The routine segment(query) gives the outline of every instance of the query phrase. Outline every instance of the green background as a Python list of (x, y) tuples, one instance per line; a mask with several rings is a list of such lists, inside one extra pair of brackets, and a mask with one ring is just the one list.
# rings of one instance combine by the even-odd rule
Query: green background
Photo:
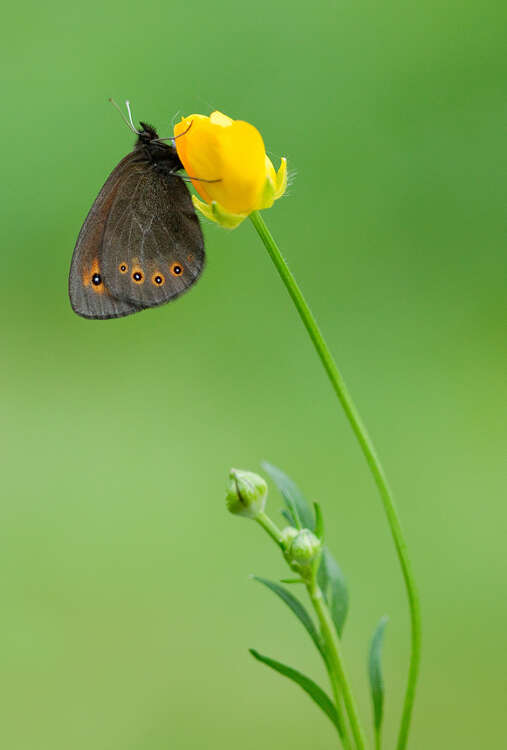
[[(106, 98), (131, 99), (135, 118), (146, 119), (168, 136), (175, 115), (219, 110), (257, 125), (274, 160), (286, 154), (294, 179), (286, 197), (265, 214), (329, 341), (385, 463), (405, 528), (423, 601), (424, 653), (410, 749), (498, 747), (503, 743), (506, 693), (505, 499), (501, 457), (505, 452), (505, 259), (502, 221), (504, 145), (502, 140), (505, 13), (493, 2), (279, 2), (92, 2), (73, 4), (9, 3), (2, 13), (2, 296), (0, 582), (1, 745), (11, 750), (307, 749), (335, 748), (333, 729), (297, 687), (250, 659), (250, 645), (326, 681), (300, 626), (272, 595), (247, 579), (251, 572), (274, 578), (285, 572), (276, 550), (256, 526), (226, 514), (222, 500), (229, 466), (256, 469), (264, 457), (281, 466), (325, 509), (329, 541), (349, 580), (352, 606), (343, 644), (365, 723), (371, 726), (365, 662), (367, 642), (381, 614), (390, 614), (385, 646), (386, 748), (393, 748), (407, 666), (407, 608), (400, 573), (373, 481), (288, 297), (249, 221), (232, 233), (206, 223), (208, 266), (199, 286), (174, 304), (118, 321), (82, 321), (70, 311), (66, 287), (69, 262), (80, 225), (108, 173), (134, 140)], [(281, 502), (273, 489), (268, 508), (277, 519)]]

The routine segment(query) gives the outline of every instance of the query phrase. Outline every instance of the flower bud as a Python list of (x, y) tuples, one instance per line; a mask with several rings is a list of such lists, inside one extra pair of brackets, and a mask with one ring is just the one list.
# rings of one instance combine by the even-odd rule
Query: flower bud
[(267, 496), (267, 485), (264, 479), (255, 473), (236, 469), (231, 469), (229, 474), (230, 482), (226, 498), (226, 504), (228, 509), (231, 513), (249, 518), (254, 520), (264, 509)]
[(175, 144), (178, 155), (196, 190), (202, 199), (192, 196), (195, 207), (207, 218), (231, 229), (237, 226), (253, 211), (268, 208), (285, 193), (287, 186), (287, 162), (284, 157), (277, 172), (266, 153), (264, 142), (260, 133), (254, 126), (246, 122), (232, 119), (221, 112), (215, 111), (209, 116), (194, 114), (184, 118), (174, 126)]
[(294, 536), (287, 553), (287, 558), (289, 563), (294, 570), (300, 573), (303, 578), (310, 579), (317, 568), (321, 553), (322, 545), (321, 541), (308, 529), (303, 529)]
[(282, 530), (281, 535), (281, 540), (284, 548), (287, 552), (291, 546), (291, 544), (295, 537), (298, 536), (299, 532), (297, 529), (291, 526), (288, 526)]

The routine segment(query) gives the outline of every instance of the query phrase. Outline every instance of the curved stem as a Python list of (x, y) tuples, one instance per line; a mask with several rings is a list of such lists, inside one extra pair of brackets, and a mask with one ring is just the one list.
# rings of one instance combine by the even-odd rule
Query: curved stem
[(297, 283), (259, 212), (253, 212), (250, 217), (294, 303), (310, 337), (363, 452), (380, 494), (400, 563), (409, 601), (411, 628), (411, 652), (407, 684), (397, 745), (397, 750), (403, 750), (406, 746), (415, 694), (415, 688), (419, 669), (421, 645), (421, 619), (419, 599), (407, 551), (407, 547), (391, 491), (379, 458), (340, 372), (320, 331), (316, 321)]
[(314, 582), (306, 586), (319, 621), (321, 633), (324, 641), (328, 663), (328, 671), (332, 686), (336, 707), (341, 706), (342, 696), (344, 702), (357, 750), (365, 750), (366, 742), (359, 718), (358, 710), (350, 687), (349, 680), (344, 667), (340, 641), (337, 635), (331, 616), (323, 598), (320, 588)]

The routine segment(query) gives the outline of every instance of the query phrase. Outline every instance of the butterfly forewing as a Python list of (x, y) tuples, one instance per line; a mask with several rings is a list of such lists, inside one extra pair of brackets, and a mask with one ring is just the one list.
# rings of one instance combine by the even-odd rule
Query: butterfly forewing
[(157, 170), (152, 164), (135, 164), (122, 181), (109, 214), (101, 251), (101, 261), (106, 285), (115, 297), (142, 307), (151, 307), (163, 304), (179, 296), (197, 281), (203, 269), (205, 261), (203, 237), (188, 190), (181, 178)]

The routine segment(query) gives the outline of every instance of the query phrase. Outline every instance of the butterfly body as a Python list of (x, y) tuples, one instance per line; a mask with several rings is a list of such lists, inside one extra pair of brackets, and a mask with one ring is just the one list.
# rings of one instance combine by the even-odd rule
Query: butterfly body
[(197, 281), (204, 267), (205, 257), (203, 236), (188, 190), (183, 180), (175, 173), (183, 167), (173, 146), (164, 144), (151, 126), (142, 123), (135, 148), (114, 169), (93, 204), (78, 237), (71, 264), (69, 279), (69, 296), (73, 310), (82, 317), (96, 319), (122, 317), (147, 308), (161, 305), (181, 295)]

